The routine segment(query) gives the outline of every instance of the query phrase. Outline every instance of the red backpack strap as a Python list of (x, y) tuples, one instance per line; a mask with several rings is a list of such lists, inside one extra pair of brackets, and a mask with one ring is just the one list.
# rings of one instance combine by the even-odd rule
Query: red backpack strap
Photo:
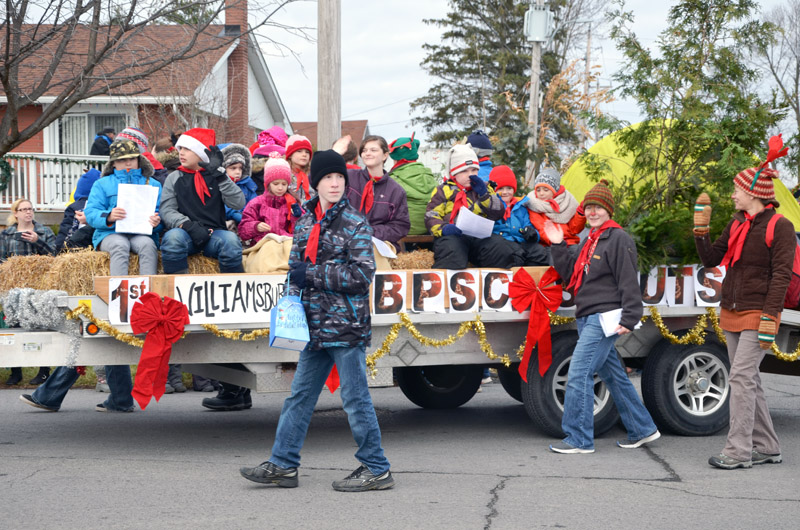
[(779, 218), (783, 217), (780, 213), (775, 213), (770, 219), (767, 226), (766, 231), (766, 236), (765, 238), (767, 247), (770, 248), (774, 239), (775, 226)]

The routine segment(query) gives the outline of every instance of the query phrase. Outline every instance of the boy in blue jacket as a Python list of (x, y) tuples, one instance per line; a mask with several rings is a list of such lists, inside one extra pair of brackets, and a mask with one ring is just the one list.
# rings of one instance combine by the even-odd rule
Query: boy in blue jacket
[(500, 235), (514, 246), (521, 249), (524, 254), (523, 266), (544, 266), (549, 264), (549, 251), (539, 243), (539, 233), (531, 223), (529, 211), (526, 205), (529, 197), (519, 198), (514, 196), (517, 190), (517, 180), (515, 175), (509, 167), (504, 165), (493, 168), (488, 179), (497, 184), (497, 194), (505, 206), (505, 211), (502, 219), (495, 221), (493, 233)]
[[(95, 228), (93, 243), (95, 249), (110, 253), (110, 272), (112, 276), (127, 275), (130, 253), (133, 252), (139, 255), (139, 275), (157, 275), (158, 253), (158, 235), (161, 225), (161, 220), (158, 212), (161, 193), (161, 184), (153, 176), (154, 170), (152, 165), (140, 152), (138, 145), (132, 140), (114, 141), (110, 147), (110, 158), (103, 171), (103, 177), (94, 184), (88, 198), (84, 211), (88, 224)], [(128, 212), (117, 206), (118, 188), (120, 184), (150, 185), (158, 189), (158, 198), (154, 212), (149, 217), (149, 223), (154, 229), (151, 235), (122, 233), (116, 232), (116, 222), (126, 218)]]

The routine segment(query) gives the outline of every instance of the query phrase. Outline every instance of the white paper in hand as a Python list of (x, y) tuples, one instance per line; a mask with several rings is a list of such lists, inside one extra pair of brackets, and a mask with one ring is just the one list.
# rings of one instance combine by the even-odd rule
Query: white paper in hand
[[(622, 308), (617, 309), (605, 312), (599, 314), (599, 320), (605, 336), (610, 337), (616, 334), (616, 330), (620, 324), (622, 313)], [(637, 322), (634, 329), (638, 329), (642, 326), (641, 322)]]
[(473, 213), (467, 208), (462, 206), (458, 212), (455, 225), (462, 231), (464, 235), (482, 239), (490, 237), (494, 226), (494, 222), (488, 219)]
[(149, 218), (155, 213), (158, 197), (158, 188), (154, 186), (135, 184), (118, 184), (117, 206), (125, 210), (126, 214), (125, 219), (117, 220), (115, 224), (115, 232), (120, 233), (151, 235), (154, 228), (150, 225)]
[(398, 257), (387, 244), (383, 241), (378, 239), (373, 236), (372, 241), (379, 254), (387, 258), (394, 259)]

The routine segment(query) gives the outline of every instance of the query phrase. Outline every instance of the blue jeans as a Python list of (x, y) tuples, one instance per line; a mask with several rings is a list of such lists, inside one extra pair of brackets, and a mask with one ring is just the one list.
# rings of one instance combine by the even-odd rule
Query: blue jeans
[[(59, 409), (68, 391), (79, 377), (76, 369), (62, 366), (56, 369), (47, 380), (34, 391), (32, 395), (33, 401), (51, 408)], [(109, 410), (122, 411), (133, 410), (134, 404), (131, 392), (133, 387), (129, 365), (105, 365), (107, 382), (111, 393), (103, 405)]]
[(341, 347), (312, 350), (307, 347), (301, 353), (292, 385), (291, 394), (284, 402), (278, 425), (270, 461), (281, 467), (288, 468), (298, 467), (300, 463), (300, 451), (305, 440), (312, 414), (326, 380), (335, 361), (341, 381), (341, 396), (353, 436), (358, 446), (355, 458), (377, 476), (391, 469), (389, 462), (385, 457), (381, 445), (381, 434), (368, 387), (366, 374), (365, 351), (363, 347)]
[(165, 274), (172, 274), (186, 272), (188, 268), (188, 256), (202, 251), (205, 256), (219, 261), (220, 273), (244, 273), (242, 262), (242, 242), (235, 233), (225, 230), (214, 230), (208, 242), (201, 248), (194, 244), (190, 235), (181, 228), (173, 228), (166, 232), (163, 237), (161, 243), (162, 262)]
[(608, 388), (628, 433), (628, 440), (635, 441), (654, 433), (657, 429), (649, 413), (641, 401), (635, 388), (629, 379), (617, 356), (614, 345), (619, 335), (605, 337), (599, 319), (599, 313), (577, 318), (577, 327), (579, 338), (570, 362), (562, 423), (562, 428), (566, 435), (564, 442), (574, 447), (585, 449), (594, 449), (594, 384), (593, 373), (597, 373)]

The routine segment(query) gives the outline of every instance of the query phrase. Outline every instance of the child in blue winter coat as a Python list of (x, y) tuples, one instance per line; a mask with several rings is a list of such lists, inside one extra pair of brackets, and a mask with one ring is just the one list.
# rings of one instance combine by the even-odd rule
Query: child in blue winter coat
[(539, 243), (539, 234), (531, 222), (528, 209), (525, 204), (529, 200), (528, 197), (520, 198), (514, 196), (517, 190), (517, 179), (512, 170), (507, 166), (497, 166), (492, 169), (489, 179), (497, 184), (497, 194), (503, 202), (506, 208), (502, 219), (495, 221), (493, 233), (500, 235), (515, 246), (520, 247), (524, 253), (524, 266), (544, 266), (549, 264), (549, 251)]
[[(87, 223), (95, 228), (92, 242), (96, 250), (108, 252), (110, 256), (110, 272), (112, 276), (127, 275), (130, 253), (133, 252), (139, 255), (139, 275), (157, 275), (158, 253), (158, 232), (162, 229), (161, 220), (158, 213), (161, 194), (161, 184), (153, 177), (154, 169), (150, 162), (140, 154), (138, 145), (133, 140), (122, 140), (113, 142), (110, 148), (110, 158), (103, 170), (103, 177), (94, 184), (89, 195), (84, 211)], [(149, 217), (149, 223), (154, 229), (151, 235), (116, 232), (116, 222), (125, 218), (128, 212), (117, 206), (119, 184), (149, 185), (158, 188), (158, 198), (154, 212)]]
[[(248, 148), (241, 144), (231, 143), (226, 146), (221, 150), (224, 158), (223, 165), (229, 178), (240, 188), (244, 195), (246, 203), (257, 197), (257, 184), (251, 177), (251, 156)], [(229, 230), (235, 230), (235, 227), (241, 222), (242, 218), (243, 209), (233, 209), (227, 206), (225, 206), (227, 226)]]

